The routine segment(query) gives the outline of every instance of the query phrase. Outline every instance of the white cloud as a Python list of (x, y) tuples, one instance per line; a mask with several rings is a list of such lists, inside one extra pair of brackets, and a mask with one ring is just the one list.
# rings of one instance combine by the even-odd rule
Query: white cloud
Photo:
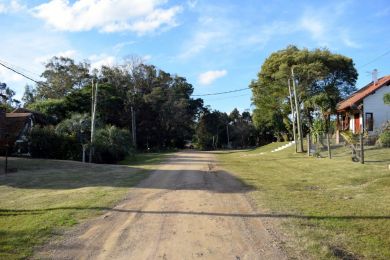
[[(27, 30), (22, 33), (13, 29), (5, 28), (2, 31), (2, 39), (0, 42), (1, 60), (11, 64), (11, 66), (27, 75), (33, 79), (40, 80), (40, 75), (45, 70), (39, 58), (46, 57), (50, 54), (56, 54), (61, 52), (61, 50), (71, 50), (72, 47), (69, 41), (61, 35), (48, 32), (43, 32), (40, 28), (32, 27), (28, 30)], [(36, 85), (35, 83), (10, 71), (5, 72), (3, 71), (0, 75), (0, 81), (7, 83), (10, 88), (16, 91), (16, 98), (21, 99), (26, 84)]]
[(226, 70), (215, 70), (213, 71), (208, 71), (200, 74), (198, 78), (199, 83), (202, 85), (208, 85), (212, 84), (215, 80), (224, 76), (228, 73), (227, 72)]
[(351, 31), (348, 26), (341, 22), (350, 2), (351, 1), (342, 1), (338, 3), (321, 9), (307, 8), (298, 20), (295, 26), (297, 31), (301, 31), (308, 32), (313, 40), (322, 46), (337, 48), (341, 43), (350, 48), (361, 48), (360, 44), (354, 41), (351, 37)]
[(24, 79), (24, 77), (9, 70), (4, 67), (0, 67), (0, 76), (1, 82), (5, 82), (9, 84), (10, 83), (14, 83), (20, 81)]
[(181, 53), (179, 54), (179, 58), (182, 59), (187, 59), (192, 57), (199, 53), (207, 47), (213, 40), (214, 39), (218, 38), (219, 33), (218, 32), (214, 32), (208, 31), (210, 32), (204, 31), (198, 31), (193, 37), (186, 45), (184, 48), (185, 50)]
[(0, 3), (0, 14), (3, 13), (12, 13), (19, 12), (23, 10), (25, 10), (26, 7), (17, 0), (13, 0), (9, 1), (5, 1), (2, 3)]
[(98, 55), (93, 55), (89, 57), (89, 60), (91, 64), (91, 70), (95, 69), (99, 69), (103, 66), (107, 66), (111, 67), (117, 64), (117, 60), (116, 57), (105, 54), (100, 54)]
[(143, 62), (147, 62), (151, 60), (152, 59), (152, 55), (147, 54), (147, 55), (142, 56), (142, 60)]
[(108, 32), (131, 31), (139, 34), (143, 34), (155, 31), (160, 28), (169, 28), (177, 25), (175, 18), (178, 13), (183, 9), (179, 6), (175, 6), (168, 8), (160, 8), (167, 1), (163, 0), (134, 0), (130, 1), (126, 0), (76, 0), (73, 4), (65, 0), (52, 0), (49, 2), (38, 6), (33, 9), (33, 14), (37, 17), (44, 20), (47, 24), (55, 29), (63, 31), (85, 31), (93, 29), (98, 29), (104, 32)]
[(361, 44), (358, 43), (350, 39), (349, 35), (346, 33), (345, 33), (341, 35), (341, 39), (344, 44), (348, 47), (355, 48), (360, 48), (362, 47)]
[(322, 41), (325, 37), (326, 25), (320, 20), (312, 16), (305, 16), (307, 15), (303, 16), (299, 23), (300, 28), (307, 31), (311, 33), (311, 34), (314, 39)]
[(58, 52), (51, 54), (44, 55), (36, 58), (33, 60), (37, 63), (41, 63), (41, 64), (45, 63), (53, 57), (55, 56), (60, 57), (65, 57), (75, 59), (77, 55), (77, 51), (75, 50), (65, 50), (67, 51)]
[(117, 52), (121, 51), (124, 47), (135, 44), (135, 41), (128, 41), (124, 42), (121, 42), (116, 44), (113, 48), (114, 51)]

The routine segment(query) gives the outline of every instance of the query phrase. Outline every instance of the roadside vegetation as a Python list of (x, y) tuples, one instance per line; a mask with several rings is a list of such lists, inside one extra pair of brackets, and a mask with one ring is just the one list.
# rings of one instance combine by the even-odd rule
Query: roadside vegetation
[[(17, 167), (18, 171), (7, 175), (0, 175), (0, 259), (16, 259), (25, 258), (31, 255), (34, 247), (38, 246), (54, 236), (59, 235), (67, 228), (81, 222), (85, 219), (95, 216), (112, 207), (125, 197), (129, 188), (135, 185), (141, 180), (148, 176), (148, 169), (152, 168), (151, 165), (159, 163), (165, 159), (168, 154), (138, 154), (128, 158), (120, 165), (107, 165), (85, 164), (80, 162), (51, 160), (15, 158), (10, 159), (10, 167)], [(0, 159), (0, 167), (4, 167), (4, 160)]]
[(298, 254), (312, 256), (316, 259), (358, 259), (362, 258), (371, 259), (390, 259), (390, 171), (387, 167), (390, 163), (390, 148), (373, 148), (366, 151), (366, 161), (364, 165), (352, 162), (349, 149), (342, 146), (333, 150), (333, 159), (307, 157), (303, 154), (296, 154), (293, 147), (271, 154), (271, 150), (284, 143), (274, 143), (257, 149), (234, 152), (220, 152), (218, 156), (222, 168), (237, 175), (243, 182), (256, 188), (252, 195), (255, 201), (261, 209), (268, 209), (264, 213), (269, 214), (271, 220), (289, 236), (284, 246), (294, 259)]

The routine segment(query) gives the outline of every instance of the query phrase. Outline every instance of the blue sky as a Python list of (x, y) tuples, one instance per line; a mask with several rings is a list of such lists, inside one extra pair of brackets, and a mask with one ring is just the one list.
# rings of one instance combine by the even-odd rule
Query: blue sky
[[(357, 87), (361, 87), (371, 81), (370, 71), (375, 68), (379, 70), (379, 76), (390, 75), (390, 6), (388, 0), (356, 1), (264, 1), (246, 0), (236, 1), (220, 0), (216, 1), (196, 0), (180, 1), (158, 0), (87, 0), (77, 1), (55, 0), (48, 1), (32, 0), (0, 0), (0, 60), (38, 80), (45, 61), (55, 55), (69, 56), (77, 61), (88, 60), (93, 66), (121, 64), (125, 56), (134, 55), (142, 57), (145, 61), (167, 72), (185, 77), (195, 88), (194, 94), (212, 93), (244, 88), (255, 78), (264, 60), (273, 52), (292, 44), (310, 49), (323, 47), (352, 58), (359, 73)], [(236, 107), (241, 111), (251, 108), (251, 92), (247, 90), (225, 95), (205, 97), (205, 104), (222, 111), (229, 112)], [(0, 82), (5, 82), (17, 92), (17, 98), (22, 96), (25, 84), (31, 82), (3, 68), (0, 68)]]

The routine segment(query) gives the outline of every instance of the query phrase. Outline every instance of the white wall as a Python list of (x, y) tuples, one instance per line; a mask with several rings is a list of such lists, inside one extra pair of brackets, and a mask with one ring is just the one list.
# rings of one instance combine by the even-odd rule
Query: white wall
[(354, 133), (355, 132), (354, 125), (354, 115), (350, 115), (349, 124), (349, 129)]
[(373, 113), (374, 127), (374, 132), (378, 130), (379, 130), (383, 123), (390, 119), (390, 106), (385, 104), (384, 105), (383, 97), (385, 93), (390, 93), (390, 86), (384, 86), (379, 89), (373, 94), (368, 96), (363, 100), (364, 116), (364, 123), (365, 121), (365, 113)]

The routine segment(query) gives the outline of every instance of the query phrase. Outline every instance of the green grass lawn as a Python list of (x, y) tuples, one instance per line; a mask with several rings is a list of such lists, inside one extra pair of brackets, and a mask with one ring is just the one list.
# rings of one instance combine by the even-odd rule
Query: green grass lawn
[[(16, 259), (25, 258), (31, 255), (34, 247), (41, 244), (54, 235), (59, 234), (63, 230), (78, 223), (84, 219), (94, 216), (111, 207), (124, 198), (129, 188), (133, 186), (148, 175), (147, 170), (152, 168), (151, 165), (161, 162), (168, 154), (139, 154), (128, 158), (120, 165), (108, 165), (84, 164), (79, 162), (14, 158), (10, 159), (10, 167), (19, 170), (6, 176), (0, 174), (0, 259)], [(4, 158), (0, 158), (0, 167), (4, 166)]]
[(346, 147), (340, 147), (333, 151), (334, 159), (308, 157), (304, 154), (295, 154), (293, 147), (274, 153), (269, 152), (274, 148), (282, 144), (274, 143), (257, 149), (231, 152), (219, 152), (218, 157), (222, 168), (237, 175), (243, 182), (253, 187), (252, 195), (259, 207), (266, 210), (271, 217), (288, 236), (285, 248), (290, 254), (292, 258), (304, 255), (311, 255), (316, 259), (330, 259), (334, 258), (353, 259), (361, 258), (372, 259), (390, 259), (390, 171), (387, 166), (390, 162), (390, 149), (369, 149), (366, 153), (366, 164), (351, 162), (350, 152)]

